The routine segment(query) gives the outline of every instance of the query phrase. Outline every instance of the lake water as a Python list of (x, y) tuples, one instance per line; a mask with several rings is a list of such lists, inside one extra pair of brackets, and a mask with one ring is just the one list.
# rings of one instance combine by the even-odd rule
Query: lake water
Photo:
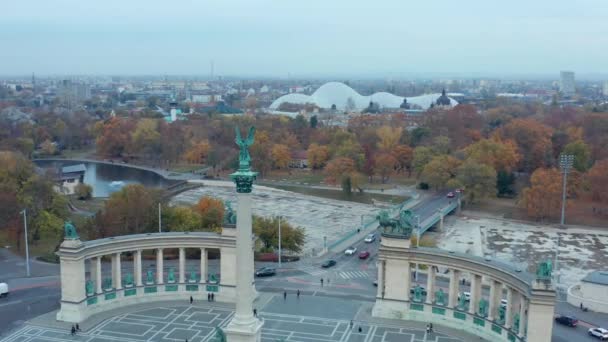
[(132, 168), (120, 165), (111, 165), (88, 162), (81, 163), (76, 161), (36, 161), (35, 164), (42, 168), (60, 168), (64, 166), (83, 164), (87, 167), (84, 179), (85, 183), (93, 186), (93, 197), (107, 197), (112, 193), (118, 191), (128, 184), (141, 184), (147, 187), (164, 187), (172, 183), (153, 172), (149, 171)]

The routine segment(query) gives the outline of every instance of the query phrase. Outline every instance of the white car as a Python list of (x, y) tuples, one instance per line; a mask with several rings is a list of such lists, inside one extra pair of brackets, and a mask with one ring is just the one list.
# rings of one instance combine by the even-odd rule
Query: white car
[(7, 283), (0, 283), (0, 297), (5, 297), (9, 295), (9, 291)]
[(366, 243), (370, 243), (374, 241), (375, 241), (376, 237), (375, 234), (371, 233), (373, 234), (369, 234), (365, 237), (364, 242)]
[(350, 247), (345, 250), (345, 255), (352, 255), (356, 253), (357, 249), (356, 247)]
[(598, 338), (601, 340), (608, 340), (608, 330), (603, 328), (592, 328), (588, 330), (588, 334), (591, 336)]

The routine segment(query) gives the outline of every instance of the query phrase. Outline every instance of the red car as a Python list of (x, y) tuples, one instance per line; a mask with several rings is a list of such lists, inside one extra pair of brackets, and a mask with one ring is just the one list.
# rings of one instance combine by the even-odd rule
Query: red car
[(370, 255), (371, 254), (367, 251), (363, 251), (361, 252), (360, 252), (358, 256), (359, 256), (359, 259), (367, 259)]

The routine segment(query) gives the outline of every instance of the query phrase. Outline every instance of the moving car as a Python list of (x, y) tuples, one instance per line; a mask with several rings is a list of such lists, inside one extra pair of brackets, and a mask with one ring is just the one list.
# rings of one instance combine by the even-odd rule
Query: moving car
[(598, 328), (600, 327), (596, 328), (592, 328), (588, 330), (588, 334), (601, 340), (608, 340), (608, 330), (603, 328)]
[(261, 277), (272, 276), (276, 274), (276, 269), (268, 267), (263, 267), (259, 269), (258, 269), (255, 274), (257, 277)]
[(367, 259), (370, 255), (371, 254), (367, 251), (361, 251), (358, 256), (359, 256), (359, 259)]
[(345, 250), (345, 255), (352, 255), (356, 253), (357, 249), (356, 247), (350, 247)]
[(331, 259), (329, 260), (327, 260), (321, 264), (321, 267), (324, 268), (329, 268), (335, 265), (336, 265), (336, 261)]
[(8, 283), (0, 283), (0, 297), (5, 297), (9, 295)]
[(576, 327), (578, 323), (578, 319), (572, 316), (558, 315), (555, 317), (555, 321), (560, 324), (572, 327)]
[(445, 196), (448, 198), (454, 198), (455, 196), (456, 195), (452, 192), (450, 192)]
[(364, 242), (366, 243), (370, 243), (374, 241), (375, 241), (376, 237), (375, 234), (371, 233), (372, 234), (369, 234), (365, 237)]

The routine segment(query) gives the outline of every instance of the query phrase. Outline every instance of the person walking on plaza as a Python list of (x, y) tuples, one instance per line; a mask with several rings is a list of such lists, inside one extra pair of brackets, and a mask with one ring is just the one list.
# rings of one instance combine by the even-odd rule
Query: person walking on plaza
[(79, 324), (76, 324), (75, 327), (77, 332), (80, 332), (80, 329)]
[(254, 317), (257, 317), (257, 310), (255, 307), (253, 310)]
[(297, 293), (297, 298), (301, 297), (300, 296), (300, 291), (298, 288)]
[(320, 280), (320, 281), (322, 288), (323, 286), (324, 281), (322, 277)]
[(350, 320), (350, 327), (351, 331), (353, 327), (354, 322), (353, 324), (353, 320)]
[(211, 293), (208, 293), (208, 302), (212, 301), (211, 300)]
[(287, 294), (285, 290), (283, 293), (284, 300), (286, 300)]
[(75, 327), (73, 326), (75, 325), (72, 325), (71, 330), (71, 334), (72, 336), (75, 335), (76, 331)]
[(431, 333), (433, 333), (433, 324), (431, 323), (429, 323), (429, 328)]
[(190, 296), (190, 304), (194, 303), (193, 302), (193, 298), (194, 297)]
[(214, 293), (211, 293), (211, 300), (213, 303), (214, 299)]

